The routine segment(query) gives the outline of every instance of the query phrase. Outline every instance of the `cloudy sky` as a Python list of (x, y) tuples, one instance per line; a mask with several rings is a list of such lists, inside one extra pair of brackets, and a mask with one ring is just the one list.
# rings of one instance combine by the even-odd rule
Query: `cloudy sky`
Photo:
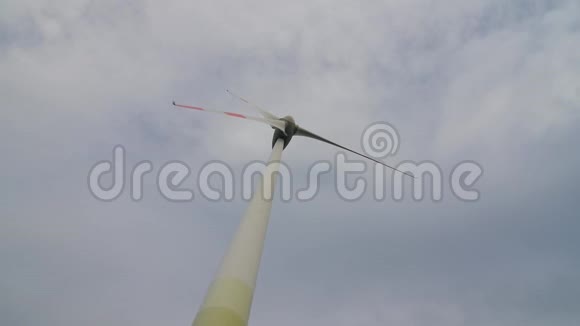
[[(210, 202), (197, 192), (193, 201), (183, 203), (167, 202), (156, 190), (153, 176), (146, 177), (144, 200), (134, 202), (127, 191), (110, 203), (92, 198), (87, 186), (87, 173), (97, 161), (110, 160), (115, 144), (126, 148), (128, 165), (150, 159), (156, 172), (163, 163), (174, 160), (186, 161), (194, 173), (185, 183), (193, 189), (200, 166), (214, 159), (228, 163), (238, 177), (245, 163), (268, 158), (272, 131), (255, 123), (171, 109), (171, 100), (249, 113), (253, 110), (228, 96), (223, 89), (232, 88), (280, 116), (291, 113), (301, 125), (358, 150), (363, 129), (377, 120), (395, 125), (401, 137), (400, 151), (388, 163), (429, 160), (439, 164), (447, 180), (454, 165), (465, 160), (477, 161), (485, 171), (476, 185), (482, 196), (478, 202), (461, 202), (445, 188), (443, 201), (375, 201), (370, 194), (355, 202), (344, 201), (336, 194), (333, 177), (324, 178), (318, 196), (312, 201), (275, 202), (251, 317), (251, 325), (578, 325), (580, 321), (580, 203), (580, 154), (577, 143), (580, 136), (580, 4), (574, 0), (462, 0), (308, 1), (136, 1), (4, 0), (0, 10), (0, 325), (189, 325), (245, 208), (246, 201)], [(315, 161), (333, 159), (336, 149), (296, 138), (283, 154), (295, 175), (297, 187), (304, 184), (308, 167)]]

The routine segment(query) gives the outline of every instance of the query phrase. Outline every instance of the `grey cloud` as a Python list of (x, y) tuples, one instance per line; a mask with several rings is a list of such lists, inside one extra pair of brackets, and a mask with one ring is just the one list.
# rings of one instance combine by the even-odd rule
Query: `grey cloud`
[[(332, 179), (326, 177), (316, 201), (275, 204), (251, 319), (254, 325), (314, 324), (409, 325), (576, 325), (579, 320), (577, 213), (578, 173), (578, 104), (579, 10), (575, 1), (437, 1), (417, 0), (361, 3), (321, 1), (275, 3), (262, 1), (160, 2), (10, 2), (0, 11), (0, 148), (1, 206), (0, 251), (0, 323), (13, 325), (134, 324), (190, 324), (246, 203), (209, 203), (199, 196), (190, 204), (165, 203), (153, 189), (147, 189), (144, 200), (135, 204), (125, 192), (117, 202), (103, 203), (92, 198), (85, 183), (89, 168), (99, 160), (109, 159), (114, 144), (126, 147), (130, 165), (146, 158), (156, 165), (179, 158), (197, 168), (210, 159), (230, 162), (238, 176), (245, 161), (267, 158), (272, 131), (254, 124), (173, 110), (169, 105), (172, 99), (248, 113), (252, 111), (223, 92), (228, 86), (279, 115), (291, 113), (299, 123), (341, 143), (359, 146), (362, 129), (378, 119), (395, 124), (402, 138), (401, 151), (388, 161), (431, 159), (441, 164), (446, 174), (461, 159), (477, 160), (486, 170), (478, 185), (483, 198), (476, 203), (463, 203), (445, 193), (443, 203), (375, 201), (342, 202), (334, 192)], [(295, 171), (304, 171), (315, 160), (333, 160), (335, 149), (296, 138), (283, 155)]]

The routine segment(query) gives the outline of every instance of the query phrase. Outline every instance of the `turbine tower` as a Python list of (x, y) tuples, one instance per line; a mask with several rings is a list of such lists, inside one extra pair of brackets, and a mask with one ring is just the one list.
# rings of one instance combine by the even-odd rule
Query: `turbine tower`
[(273, 191), (284, 145), (284, 141), (280, 139), (275, 143), (268, 163), (244, 215), (237, 231), (223, 260), (219, 271), (208, 291), (204, 301), (193, 323), (194, 326), (247, 326), (257, 276), (272, 205)]
[(271, 210), (276, 176), (281, 159), (283, 149), (288, 145), (293, 136), (303, 136), (329, 144), (366, 158), (384, 166), (412, 177), (411, 175), (370, 157), (333, 142), (311, 132), (297, 125), (291, 116), (280, 118), (264, 110), (227, 89), (230, 94), (256, 109), (262, 117), (253, 117), (231, 112), (221, 111), (192, 106), (173, 103), (174, 106), (193, 110), (223, 114), (233, 117), (257, 121), (268, 124), (275, 130), (272, 142), (272, 152), (264, 172), (261, 176), (249, 205), (241, 221), (237, 231), (223, 260), (220, 269), (208, 290), (205, 298), (193, 322), (193, 326), (247, 326), (258, 272)]

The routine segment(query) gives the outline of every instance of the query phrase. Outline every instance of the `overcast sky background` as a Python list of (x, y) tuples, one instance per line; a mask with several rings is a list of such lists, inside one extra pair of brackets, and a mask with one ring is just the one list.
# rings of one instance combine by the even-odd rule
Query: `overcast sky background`
[[(91, 197), (86, 182), (89, 169), (98, 161), (111, 158), (113, 146), (123, 144), (129, 164), (151, 159), (157, 172), (162, 163), (172, 160), (186, 161), (194, 171), (210, 160), (227, 161), (238, 175), (246, 162), (268, 158), (272, 131), (255, 123), (171, 109), (172, 100), (251, 113), (251, 109), (230, 98), (223, 90), (230, 87), (278, 115), (292, 114), (298, 123), (340, 143), (359, 149), (363, 128), (378, 120), (396, 125), (401, 137), (401, 149), (389, 162), (431, 160), (439, 163), (446, 176), (462, 160), (475, 160), (485, 169), (477, 185), (482, 197), (476, 204), (459, 201), (445, 189), (443, 202), (374, 201), (370, 195), (357, 202), (344, 202), (335, 192), (332, 177), (324, 178), (318, 198), (308, 202), (275, 202), (250, 321), (250, 325), (578, 325), (580, 321), (580, 172), (580, 5), (578, 1), (430, 0), (346, 1), (123, 1), (1, 1), (0, 17), (0, 325), (190, 325), (246, 205), (244, 201), (210, 203), (197, 193), (193, 203), (171, 203), (160, 198), (150, 174), (144, 200), (134, 203), (126, 190), (116, 202), (104, 203)], [(283, 155), (297, 177), (296, 185), (304, 184), (306, 168), (315, 161), (333, 159), (336, 149), (304, 139), (295, 139)]]

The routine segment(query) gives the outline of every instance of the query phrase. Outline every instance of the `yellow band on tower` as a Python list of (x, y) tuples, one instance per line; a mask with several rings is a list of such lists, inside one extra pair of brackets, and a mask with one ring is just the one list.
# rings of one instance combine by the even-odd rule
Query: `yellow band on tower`
[[(213, 316), (217, 313), (223, 313), (229, 316), (235, 317), (247, 324), (249, 317), (250, 309), (254, 290), (241, 280), (230, 278), (225, 279), (216, 279), (212, 284), (208, 291), (207, 295), (198, 315), (198, 317), (194, 323), (195, 326), (202, 325), (196, 323), (202, 313), (206, 319), (209, 315)], [(204, 313), (207, 309), (208, 313)]]

